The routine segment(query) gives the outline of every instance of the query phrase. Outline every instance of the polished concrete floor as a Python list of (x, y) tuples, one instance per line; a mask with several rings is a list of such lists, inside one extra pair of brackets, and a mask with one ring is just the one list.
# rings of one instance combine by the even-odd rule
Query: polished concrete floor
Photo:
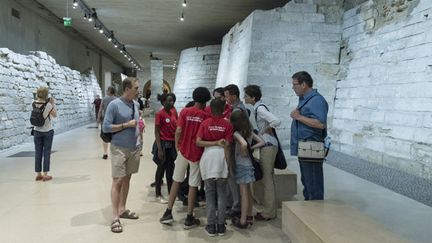
[[(139, 173), (133, 176), (127, 206), (141, 215), (139, 220), (122, 220), (124, 232), (120, 234), (111, 234), (109, 227), (111, 216), (110, 199), (109, 195), (111, 182), (110, 160), (101, 160), (102, 146), (94, 124), (75, 129), (55, 136), (52, 156), (51, 173), (55, 179), (48, 182), (34, 182), (34, 157), (7, 157), (22, 151), (34, 151), (33, 144), (25, 144), (0, 153), (0, 243), (19, 242), (134, 242), (246, 242), (290, 242), (281, 230), (280, 211), (278, 220), (267, 222), (258, 222), (249, 230), (236, 230), (229, 225), (226, 236), (209, 238), (202, 227), (186, 231), (181, 227), (187, 210), (178, 201), (174, 209), (175, 224), (171, 227), (161, 225), (158, 221), (166, 206), (155, 202), (154, 189), (148, 186), (153, 180), (155, 168), (150, 156), (150, 150), (153, 139), (153, 126), (152, 119), (145, 119), (148, 125)], [(391, 230), (412, 242), (432, 242), (432, 209), (427, 206), (328, 165), (325, 165), (326, 199), (337, 200), (351, 205)], [(292, 160), (288, 165), (291, 170), (298, 172), (298, 164)], [(205, 224), (205, 212), (203, 207), (196, 213)], [(302, 187), (299, 183), (299, 193), (295, 199), (302, 200), (301, 193)], [(162, 191), (166, 196), (166, 187)]]
[[(34, 151), (33, 144), (26, 144), (0, 154), (0, 243), (19, 242), (51, 242), (55, 243), (78, 242), (94, 243), (123, 242), (204, 242), (265, 242), (270, 243), (290, 242), (280, 229), (281, 219), (269, 222), (258, 222), (249, 230), (237, 230), (228, 224), (228, 233), (222, 237), (208, 237), (204, 231), (204, 227), (200, 227), (190, 230), (183, 230), (183, 220), (186, 214), (186, 208), (178, 201), (175, 206), (174, 211), (175, 224), (171, 227), (159, 224), (159, 219), (167, 206), (155, 202), (155, 191), (149, 185), (154, 179), (155, 166), (150, 157), (150, 150), (153, 139), (153, 124), (151, 119), (147, 119), (147, 132), (139, 172), (132, 177), (131, 186), (127, 204), (128, 208), (137, 212), (141, 217), (137, 220), (122, 220), (124, 227), (124, 232), (120, 234), (112, 234), (109, 227), (111, 218), (110, 198), (111, 174), (110, 160), (101, 160), (102, 148), (97, 129), (94, 124), (86, 126), (64, 133), (55, 136), (53, 148), (56, 152), (52, 154), (51, 173), (53, 180), (46, 182), (34, 182), (34, 157), (21, 158), (17, 157), (8, 158), (7, 156), (23, 151)], [(202, 222), (205, 223), (205, 210), (203, 207), (196, 211)], [(167, 195), (165, 186), (162, 192)]]

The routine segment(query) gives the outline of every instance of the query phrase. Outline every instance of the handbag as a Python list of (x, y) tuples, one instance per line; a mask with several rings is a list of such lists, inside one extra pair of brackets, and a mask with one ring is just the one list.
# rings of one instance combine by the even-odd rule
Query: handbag
[(257, 159), (253, 156), (253, 152), (249, 144), (248, 145), (248, 149), (250, 160), (251, 158), (252, 165), (254, 168), (254, 173), (255, 181), (258, 181), (262, 179), (263, 178), (263, 174), (261, 166), (259, 160)]
[[(299, 160), (305, 160), (309, 162), (323, 162), (324, 158), (325, 158), (327, 153), (326, 149), (324, 145), (324, 142), (316, 141), (298, 141), (298, 143), (297, 156)], [(306, 100), (303, 104), (303, 105), (297, 108), (299, 110), (315, 96), (313, 96)], [(322, 133), (322, 137), (325, 138), (327, 135), (327, 130), (323, 129)], [(297, 137), (299, 137), (298, 134), (298, 121), (296, 121), (297, 133)]]
[(325, 157), (326, 153), (325, 149), (324, 144), (323, 142), (311, 141), (300, 141), (298, 144), (298, 153), (297, 155), (299, 159), (301, 159), (311, 161), (321, 162)]
[[(272, 132), (278, 143), (278, 150), (275, 158), (274, 167), (276, 169), (282, 170), (287, 168), (287, 162), (280, 142), (275, 129), (273, 128), (272, 127)], [(266, 105), (262, 104), (260, 104), (255, 110), (255, 122), (257, 122), (257, 111), (259, 106), (265, 106), (263, 107), (269, 111), (269, 110)], [(258, 133), (259, 132), (254, 130), (254, 131), (257, 135)]]
[(102, 128), (101, 131), (100, 136), (103, 141), (103, 142), (108, 143), (110, 143), (112, 139), (112, 134), (114, 133), (106, 133), (102, 131)]

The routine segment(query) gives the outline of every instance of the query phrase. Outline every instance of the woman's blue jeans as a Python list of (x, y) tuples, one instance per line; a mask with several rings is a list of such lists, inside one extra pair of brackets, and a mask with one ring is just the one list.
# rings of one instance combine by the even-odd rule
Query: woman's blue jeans
[(50, 158), (53, 139), (54, 134), (54, 130), (49, 130), (51, 131), (45, 132), (34, 131), (35, 156), (35, 172), (37, 172), (38, 173), (42, 171), (42, 158), (43, 160), (43, 172), (48, 172), (50, 169)]

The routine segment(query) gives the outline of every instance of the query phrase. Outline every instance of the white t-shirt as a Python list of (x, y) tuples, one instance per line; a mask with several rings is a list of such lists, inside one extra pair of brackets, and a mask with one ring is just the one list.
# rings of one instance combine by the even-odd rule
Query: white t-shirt
[[(37, 126), (34, 127), (34, 130), (41, 132), (47, 132), (51, 130), (52, 130), (51, 121), (51, 117), (49, 113), (50, 113), (53, 108), (53, 106), (52, 104), (48, 102), (45, 107), (43, 114), (43, 117), (46, 118), (45, 121), (44, 125), (39, 127)], [(44, 103), (35, 102), (36, 107), (41, 107), (43, 104)]]

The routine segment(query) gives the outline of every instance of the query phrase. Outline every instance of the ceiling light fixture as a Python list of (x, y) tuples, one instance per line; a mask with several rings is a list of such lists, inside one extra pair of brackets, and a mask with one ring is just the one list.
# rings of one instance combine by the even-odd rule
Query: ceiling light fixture
[(180, 18), (180, 21), (184, 21), (184, 15), (183, 10)]
[(112, 43), (115, 48), (119, 48), (120, 53), (127, 59), (130, 59), (130, 62), (138, 68), (140, 68), (140, 66), (128, 51), (126, 50), (125, 45), (120, 42), (114, 35), (113, 31), (109, 30), (102, 22), (98, 17), (97, 14), (96, 9), (90, 7), (86, 4), (85, 0), (73, 0), (73, 5), (74, 7), (78, 7), (82, 10), (84, 15), (83, 19), (89, 22), (93, 22), (95, 30), (96, 30), (102, 34), (104, 34), (108, 41)]
[(183, 7), (186, 7), (187, 5), (186, 0), (184, 0), (182, 4)]
[(77, 9), (75, 8), (78, 7), (78, 3), (77, 0), (73, 0), (73, 9)]

